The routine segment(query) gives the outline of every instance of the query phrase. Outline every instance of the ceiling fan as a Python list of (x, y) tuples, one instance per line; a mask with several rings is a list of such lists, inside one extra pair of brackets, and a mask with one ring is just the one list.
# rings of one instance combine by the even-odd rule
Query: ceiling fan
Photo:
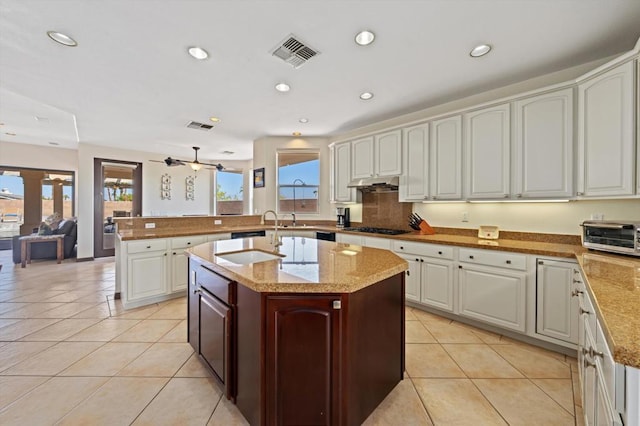
[(194, 172), (198, 171), (204, 166), (210, 166), (215, 167), (216, 170), (221, 171), (225, 169), (220, 163), (216, 164), (200, 162), (198, 160), (198, 153), (199, 147), (194, 146), (193, 148), (195, 152), (195, 159), (192, 161), (176, 159), (171, 157), (168, 157), (162, 161), (158, 160), (148, 160), (152, 162), (157, 162), (164, 163), (170, 167), (176, 166), (189, 165)]

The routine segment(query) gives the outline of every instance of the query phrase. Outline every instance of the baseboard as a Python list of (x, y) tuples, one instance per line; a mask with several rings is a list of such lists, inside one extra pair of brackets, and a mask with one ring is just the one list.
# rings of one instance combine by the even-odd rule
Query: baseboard
[(80, 262), (93, 261), (95, 260), (94, 257), (86, 257), (84, 258), (76, 258), (76, 262)]

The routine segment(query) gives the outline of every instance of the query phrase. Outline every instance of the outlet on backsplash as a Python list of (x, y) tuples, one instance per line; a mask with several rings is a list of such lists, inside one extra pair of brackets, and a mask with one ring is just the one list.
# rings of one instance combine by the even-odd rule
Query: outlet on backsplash
[(604, 220), (604, 214), (602, 213), (591, 213), (591, 220)]
[(461, 222), (469, 222), (468, 212), (463, 212), (461, 218)]

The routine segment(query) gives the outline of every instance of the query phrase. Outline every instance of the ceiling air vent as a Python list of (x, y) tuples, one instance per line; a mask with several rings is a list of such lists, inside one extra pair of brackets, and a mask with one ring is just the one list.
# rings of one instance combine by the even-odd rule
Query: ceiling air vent
[(198, 122), (192, 121), (188, 123), (186, 127), (194, 129), (200, 129), (198, 130), (208, 131), (214, 127), (213, 125), (206, 124)]
[(299, 68), (312, 58), (320, 53), (320, 52), (310, 47), (301, 41), (291, 33), (280, 43), (276, 47), (270, 51), (272, 55), (281, 59), (295, 68)]

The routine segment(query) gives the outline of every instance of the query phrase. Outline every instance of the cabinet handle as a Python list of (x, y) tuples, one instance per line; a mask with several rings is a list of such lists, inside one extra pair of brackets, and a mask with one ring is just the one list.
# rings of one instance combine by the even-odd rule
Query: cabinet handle
[(146, 248), (149, 249), (152, 247), (149, 245), (147, 245)]
[(462, 265), (459, 265), (458, 267), (459, 269), (463, 269)]
[(415, 259), (417, 263), (418, 262), (421, 260), (418, 258)]
[(595, 362), (593, 362), (589, 361), (586, 357), (583, 360), (583, 364), (585, 368), (596, 367), (596, 366)]
[(507, 260), (506, 263), (507, 264), (511, 264), (512, 263), (511, 260)]
[(433, 200), (437, 200), (439, 198), (437, 196), (433, 196), (431, 197)]
[(404, 250), (404, 246), (400, 246), (400, 250)]
[(202, 292), (201, 291), (200, 288), (197, 288), (193, 290), (193, 294), (197, 294)]
[(423, 263), (424, 261), (424, 259), (420, 259), (420, 262)]
[(583, 196), (584, 194), (584, 192), (577, 192), (576, 195), (579, 196)]
[(471, 255), (470, 254), (469, 259), (474, 259), (474, 257), (475, 256)]
[(339, 300), (335, 300), (337, 301), (333, 301), (332, 304), (333, 309), (339, 310), (340, 308), (341, 310), (341, 301)]
[(187, 245), (191, 245), (191, 242), (187, 242)]
[(442, 251), (438, 251), (438, 254), (441, 255), (444, 253)]
[(586, 310), (581, 307), (579, 310), (579, 311), (581, 315), (584, 314), (591, 314), (591, 312), (587, 310)]
[(573, 279), (573, 283), (580, 283), (581, 285), (582, 281), (577, 279)]
[(407, 277), (408, 276), (410, 276), (410, 272), (408, 269), (406, 272)]
[(524, 196), (521, 194), (516, 194), (517, 199), (518, 198), (522, 198)]
[(604, 358), (604, 356), (603, 352), (599, 351), (598, 351), (592, 347), (590, 347), (589, 350), (589, 354), (592, 358), (596, 356), (598, 356), (602, 358)]
[(165, 251), (164, 256), (167, 256), (167, 253)]
[(575, 290), (570, 294), (574, 297), (575, 297), (581, 294), (584, 294), (584, 292), (580, 290)]
[(176, 255), (176, 252), (173, 252), (173, 255)]
[(509, 194), (504, 194), (504, 198), (509, 198)]
[(540, 265), (544, 265), (544, 262), (541, 260), (539, 260), (538, 263)]

